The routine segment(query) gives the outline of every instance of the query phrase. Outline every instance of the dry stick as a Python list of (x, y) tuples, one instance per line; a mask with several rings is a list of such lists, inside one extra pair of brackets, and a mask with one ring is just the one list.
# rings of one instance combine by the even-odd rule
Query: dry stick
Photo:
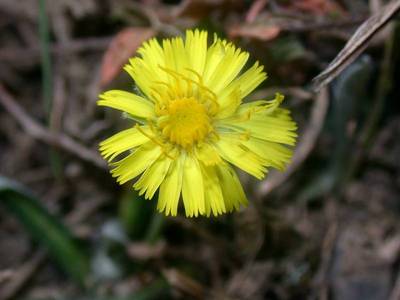
[(61, 148), (85, 161), (89, 162), (100, 168), (105, 169), (106, 165), (97, 153), (82, 145), (75, 141), (65, 134), (60, 133), (56, 134), (51, 132), (31, 118), (15, 100), (4, 88), (0, 83), (0, 102), (4, 107), (20, 124), (29, 135), (50, 145)]
[(307, 157), (313, 148), (320, 133), (325, 119), (329, 101), (328, 89), (326, 87), (321, 90), (316, 99), (312, 110), (310, 122), (298, 145), (294, 154), (292, 162), (284, 173), (276, 173), (272, 176), (269, 176), (260, 186), (256, 194), (262, 199), (274, 189), (283, 183), (293, 173), (294, 173)]
[(388, 299), (391, 300), (396, 300), (400, 299), (400, 273), (396, 279), (394, 286)]
[(314, 90), (319, 91), (324, 86), (328, 84), (342, 71), (364, 51), (372, 37), (400, 10), (400, 0), (394, 0), (388, 4), (380, 11), (374, 14), (360, 26), (333, 61), (329, 65), (323, 72), (313, 79)]
[(327, 300), (329, 292), (329, 275), (332, 267), (332, 263), (335, 249), (339, 233), (339, 222), (337, 210), (337, 199), (333, 198), (329, 198), (326, 206), (324, 211), (326, 220), (328, 221), (328, 227), (322, 242), (321, 255), (321, 262), (319, 268), (314, 278), (315, 294), (318, 295), (318, 299), (323, 300)]
[(8, 279), (12, 278), (14, 272), (12, 270), (6, 269), (5, 270), (1, 270), (0, 273), (0, 285), (5, 281), (10, 280)]
[(17, 271), (13, 272), (13, 276), (9, 279), (11, 279), (8, 285), (7, 285), (2, 289), (0, 291), (0, 299), (5, 300), (13, 298), (17, 292), (35, 272), (39, 266), (43, 263), (46, 256), (45, 251), (41, 250), (37, 250), (33, 255), (31, 259), (23, 264)]
[(253, 23), (258, 15), (266, 5), (268, 1), (269, 0), (258, 0), (254, 1), (246, 15), (245, 19), (246, 23)]
[[(92, 38), (71, 40), (68, 44), (54, 44), (50, 46), (50, 51), (52, 54), (61, 55), (71, 53), (81, 52), (85, 51), (102, 50), (108, 47), (112, 37), (105, 37), (103, 38)], [(40, 58), (40, 47), (31, 47), (26, 49), (20, 48), (3, 47), (0, 51), (0, 61), (9, 61), (13, 62), (22, 58), (29, 58), (29, 60), (38, 61)]]
[(172, 269), (163, 269), (162, 272), (164, 276), (167, 280), (170, 285), (187, 295), (194, 299), (204, 299), (209, 297), (205, 297), (207, 290), (201, 283), (186, 275), (176, 269), (170, 268)]

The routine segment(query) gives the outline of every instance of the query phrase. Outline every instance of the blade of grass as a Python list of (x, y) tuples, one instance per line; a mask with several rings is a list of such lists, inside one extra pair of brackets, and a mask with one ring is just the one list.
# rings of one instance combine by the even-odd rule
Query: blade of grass
[[(39, 0), (39, 32), (41, 52), (41, 60), (42, 82), (43, 106), (47, 116), (47, 120), (51, 128), (51, 120), (52, 103), (53, 91), (53, 83), (52, 78), (53, 78), (51, 57), (50, 52), (50, 35), (48, 23), (48, 17), (46, 11), (46, 0)], [(62, 177), (62, 162), (58, 152), (52, 147), (49, 151), (50, 162), (53, 173), (57, 179)]]
[(31, 193), (27, 189), (15, 182), (0, 176), (0, 204), (4, 206), (10, 214), (11, 212), (25, 228), (32, 238), (47, 250), (49, 254), (68, 275), (80, 284), (84, 285), (89, 269), (89, 262), (85, 253), (75, 240), (70, 232), (59, 219), (49, 213)]
[(122, 196), (120, 200), (119, 215), (120, 220), (129, 236), (134, 240), (141, 240), (144, 238), (151, 219), (154, 208), (154, 201), (146, 201), (143, 197), (139, 196), (136, 191), (126, 191)]
[(158, 212), (154, 211), (153, 214), (152, 218), (146, 233), (146, 237), (145, 238), (148, 243), (153, 244), (155, 243), (160, 239), (163, 227), (164, 227), (165, 220), (165, 216), (162, 214)]

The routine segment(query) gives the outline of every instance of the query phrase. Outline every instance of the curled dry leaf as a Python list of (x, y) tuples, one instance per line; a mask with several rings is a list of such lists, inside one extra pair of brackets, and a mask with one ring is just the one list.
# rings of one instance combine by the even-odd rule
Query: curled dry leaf
[(269, 41), (274, 39), (280, 34), (281, 30), (280, 26), (274, 25), (264, 25), (261, 24), (257, 25), (241, 25), (234, 27), (229, 30), (228, 34), (230, 38), (245, 37), (256, 39), (264, 41)]
[(130, 57), (134, 55), (138, 47), (146, 40), (152, 37), (156, 34), (155, 30), (149, 28), (133, 27), (129, 27), (120, 31), (112, 40), (110, 44), (103, 57), (101, 68), (100, 85), (104, 86), (111, 82), (121, 70), (122, 66), (127, 62)]

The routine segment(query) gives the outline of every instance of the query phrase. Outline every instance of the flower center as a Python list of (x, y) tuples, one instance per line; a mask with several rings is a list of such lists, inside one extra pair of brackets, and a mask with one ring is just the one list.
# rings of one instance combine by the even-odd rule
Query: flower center
[(164, 120), (160, 122), (160, 128), (164, 136), (171, 142), (179, 145), (185, 148), (192, 146), (195, 143), (203, 140), (213, 129), (210, 123), (210, 119), (204, 106), (193, 97), (186, 97), (170, 101), (168, 107), (166, 108), (167, 112)]

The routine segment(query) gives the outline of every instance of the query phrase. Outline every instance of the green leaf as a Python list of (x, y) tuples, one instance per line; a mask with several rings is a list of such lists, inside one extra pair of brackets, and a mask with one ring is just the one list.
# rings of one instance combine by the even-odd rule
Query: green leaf
[(153, 214), (153, 216), (146, 233), (146, 241), (151, 244), (153, 244), (157, 242), (160, 238), (163, 230), (166, 217), (162, 214), (155, 211)]
[(142, 240), (145, 236), (147, 229), (153, 213), (154, 207), (154, 201), (148, 201), (144, 199), (144, 197), (139, 196), (137, 192), (132, 190), (129, 190), (124, 193), (121, 198), (120, 202), (119, 213), (119, 217), (125, 229), (129, 235), (133, 240)]
[(271, 54), (273, 60), (277, 63), (283, 63), (288, 62), (305, 57), (306, 53), (305, 49), (301, 43), (296, 37), (292, 36), (288, 36), (286, 37), (278, 38), (271, 44), (270, 49)]
[[(332, 87), (332, 114), (331, 112), (333, 132), (336, 143), (331, 155), (331, 164), (330, 168), (334, 173), (335, 179), (335, 186), (339, 186), (344, 183), (345, 175), (349, 166), (349, 163), (352, 158), (350, 154), (354, 148), (354, 138), (358, 132), (362, 117), (363, 109), (368, 106), (370, 102), (371, 87), (371, 78), (374, 70), (372, 60), (369, 56), (364, 55), (347, 67), (337, 78)], [(352, 121), (355, 125), (355, 134), (348, 136), (348, 127)]]
[(334, 147), (330, 148), (329, 163), (325, 165), (313, 176), (311, 181), (298, 193), (299, 200), (306, 202), (317, 198), (334, 190), (340, 192), (342, 188), (346, 183), (347, 177), (346, 175), (351, 162), (354, 145), (354, 139), (359, 128), (355, 127), (355, 134), (349, 136), (348, 131), (349, 123), (360, 124), (362, 117), (362, 111), (364, 107), (368, 107), (370, 90), (369, 89), (372, 73), (373, 75), (373, 62), (369, 56), (364, 55), (350, 65), (337, 77), (332, 86), (331, 106), (327, 131), (331, 134), (335, 141)]
[(79, 283), (83, 285), (89, 270), (88, 258), (76, 242), (70, 232), (62, 223), (59, 219), (49, 213), (31, 193), (27, 189), (16, 182), (0, 176), (0, 203), (11, 213), (15, 216), (34, 240), (47, 249), (49, 254), (58, 264), (63, 270)]

